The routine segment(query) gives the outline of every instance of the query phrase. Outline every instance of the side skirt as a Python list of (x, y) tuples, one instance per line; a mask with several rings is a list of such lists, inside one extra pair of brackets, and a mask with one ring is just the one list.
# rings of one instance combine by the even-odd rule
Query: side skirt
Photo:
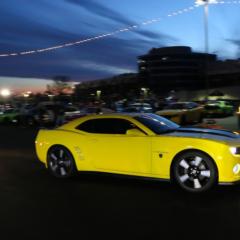
[(98, 172), (96, 171), (78, 171), (79, 176), (80, 175), (89, 176), (95, 176), (110, 177), (119, 178), (140, 180), (153, 181), (168, 182), (172, 181), (170, 179), (166, 179), (154, 177), (150, 177), (140, 176), (131, 175), (115, 173)]

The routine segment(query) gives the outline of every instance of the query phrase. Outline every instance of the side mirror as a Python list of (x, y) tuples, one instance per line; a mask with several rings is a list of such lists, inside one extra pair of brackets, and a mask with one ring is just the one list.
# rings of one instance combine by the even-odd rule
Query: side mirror
[(140, 136), (138, 137), (142, 136), (146, 136), (143, 132), (138, 129), (135, 128), (127, 130), (126, 135), (131, 136)]

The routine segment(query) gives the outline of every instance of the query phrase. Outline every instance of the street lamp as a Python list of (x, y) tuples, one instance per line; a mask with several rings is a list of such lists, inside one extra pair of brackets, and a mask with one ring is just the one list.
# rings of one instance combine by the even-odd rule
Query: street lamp
[(209, 90), (208, 71), (208, 62), (209, 44), (209, 39), (208, 24), (209, 8), (209, 4), (214, 4), (218, 3), (217, 0), (195, 0), (195, 4), (199, 6), (202, 5), (204, 5), (204, 29), (205, 47), (206, 60), (205, 65), (205, 75), (206, 93), (206, 97), (208, 100)]
[(5, 88), (6, 89), (2, 89), (0, 92), (0, 95), (5, 98), (10, 96), (11, 94), (10, 90)]
[(97, 100), (100, 100), (102, 91), (101, 90), (97, 90), (96, 93)]
[(148, 96), (148, 90), (150, 89), (146, 88), (141, 88), (141, 89), (143, 92), (144, 101)]
[(205, 25), (204, 29), (205, 33), (205, 51), (207, 54), (209, 50), (208, 35), (208, 22), (209, 8), (209, 4), (215, 4), (218, 2), (215, 0), (196, 0), (196, 5), (204, 5), (204, 20), (205, 24), (203, 25)]
[(25, 92), (23, 93), (23, 97), (26, 98), (31, 97), (29, 96), (33, 93), (30, 91)]

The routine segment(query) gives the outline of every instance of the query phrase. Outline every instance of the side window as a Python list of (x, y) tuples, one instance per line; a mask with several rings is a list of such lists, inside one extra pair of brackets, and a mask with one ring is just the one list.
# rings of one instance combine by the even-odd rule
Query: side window
[(126, 134), (126, 131), (135, 127), (136, 126), (132, 123), (124, 119), (110, 118), (103, 118), (99, 119), (95, 119), (86, 121), (79, 125), (76, 129), (90, 133), (105, 134)]
[(83, 123), (76, 127), (76, 129), (86, 132), (93, 133), (94, 131), (94, 127), (93, 123), (94, 125), (94, 120), (90, 120), (83, 122)]

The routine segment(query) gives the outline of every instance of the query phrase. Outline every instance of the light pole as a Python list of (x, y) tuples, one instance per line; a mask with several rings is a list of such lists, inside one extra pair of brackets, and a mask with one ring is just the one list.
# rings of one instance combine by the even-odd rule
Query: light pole
[(144, 100), (147, 99), (148, 95), (148, 90), (150, 89), (146, 88), (142, 88), (140, 89), (144, 92), (143, 93)]
[(208, 70), (208, 62), (209, 44), (209, 31), (208, 26), (209, 8), (209, 4), (216, 4), (217, 2), (217, 0), (195, 0), (195, 3), (200, 6), (200, 5), (204, 5), (204, 33), (205, 51), (206, 56), (205, 63), (205, 76), (206, 94), (206, 99), (208, 99), (209, 91), (209, 87)]
[(101, 90), (97, 90), (96, 93), (96, 97), (98, 101), (100, 101), (102, 92)]

